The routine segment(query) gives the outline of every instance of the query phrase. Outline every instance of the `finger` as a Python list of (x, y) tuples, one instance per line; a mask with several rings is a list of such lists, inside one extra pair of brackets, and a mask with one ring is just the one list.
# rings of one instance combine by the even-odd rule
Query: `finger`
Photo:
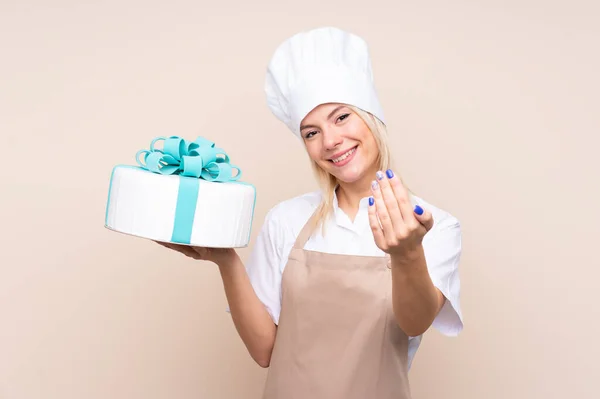
[(402, 235), (404, 231), (404, 222), (403, 215), (399, 206), (399, 203), (388, 178), (380, 171), (375, 174), (379, 183), (381, 193), (392, 223), (393, 228), (396, 236)]
[(426, 230), (427, 231), (428, 231), (432, 228), (434, 224), (434, 220), (432, 214), (428, 211), (424, 209), (420, 206), (416, 205), (414, 209), (414, 213), (417, 220), (423, 225)]
[(162, 246), (172, 250), (177, 250), (176, 245), (171, 243), (158, 241), (154, 241), (157, 243)]
[(189, 257), (196, 258), (199, 256), (197, 252), (192, 249), (191, 247), (184, 245), (172, 244), (174, 243), (161, 242), (155, 241), (157, 242), (161, 245), (165, 247), (173, 250), (183, 254), (184, 255)]
[(390, 239), (391, 240), (396, 237), (393, 226), (391, 218), (385, 203), (381, 192), (380, 187), (377, 181), (373, 179), (371, 188), (373, 194), (375, 211), (378, 218), (381, 224), (383, 232), (386, 242), (391, 243)]
[(177, 245), (175, 249), (187, 256), (196, 259), (198, 259), (200, 256), (193, 248), (185, 245)]
[(403, 220), (408, 227), (415, 228), (418, 226), (418, 221), (415, 216), (413, 210), (408, 191), (404, 185), (399, 177), (394, 174), (392, 170), (388, 170), (386, 173), (393, 191), (401, 213)]
[(171, 243), (169, 243), (158, 241), (154, 241), (161, 246), (171, 250), (177, 250), (176, 247), (175, 249)]
[(375, 241), (375, 242), (380, 249), (385, 250), (387, 247), (385, 242), (385, 238), (380, 224), (377, 216), (375, 202), (374, 197), (370, 197), (369, 200), (368, 216), (369, 222)]

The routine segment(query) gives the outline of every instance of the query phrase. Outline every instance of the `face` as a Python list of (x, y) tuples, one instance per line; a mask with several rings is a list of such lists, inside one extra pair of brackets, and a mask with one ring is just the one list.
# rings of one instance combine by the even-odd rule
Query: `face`
[(301, 122), (301, 134), (309, 155), (320, 167), (334, 176), (342, 182), (352, 183), (365, 178), (371, 179), (377, 168), (378, 147), (372, 133), (362, 119), (349, 108), (341, 104), (322, 104), (311, 111)]

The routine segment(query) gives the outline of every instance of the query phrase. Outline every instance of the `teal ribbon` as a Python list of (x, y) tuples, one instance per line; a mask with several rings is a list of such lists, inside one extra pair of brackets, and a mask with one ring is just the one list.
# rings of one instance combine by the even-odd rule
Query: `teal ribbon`
[[(136, 154), (136, 161), (142, 168), (151, 172), (166, 175), (178, 175), (180, 179), (171, 242), (190, 244), (191, 236), (199, 190), (199, 179), (215, 182), (222, 182), (237, 181), (241, 176), (241, 169), (230, 163), (229, 157), (223, 149), (216, 147), (214, 142), (201, 137), (191, 142), (177, 136), (165, 137), (157, 137), (151, 141), (149, 150), (139, 150)], [(164, 141), (162, 149), (154, 148), (158, 141)], [(236, 174), (232, 174), (234, 170), (238, 170)]]
[[(225, 182), (238, 180), (241, 176), (241, 169), (229, 162), (229, 157), (223, 149), (216, 147), (214, 142), (201, 137), (191, 142), (177, 136), (165, 137), (160, 136), (151, 141), (149, 150), (141, 150), (136, 153), (136, 162), (143, 168), (155, 173), (171, 175), (173, 174), (190, 177), (199, 178), (209, 181)], [(164, 144), (162, 149), (155, 149), (156, 142), (163, 140)], [(237, 175), (233, 175), (233, 170), (237, 170)], [(143, 154), (143, 163), (139, 158)]]

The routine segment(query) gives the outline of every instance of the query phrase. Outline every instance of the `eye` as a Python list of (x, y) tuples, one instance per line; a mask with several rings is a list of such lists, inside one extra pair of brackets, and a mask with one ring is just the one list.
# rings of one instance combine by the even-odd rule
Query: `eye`
[(349, 114), (345, 114), (341, 115), (338, 119), (339, 121), (343, 121), (345, 119), (349, 116), (351, 115)]
[(312, 135), (317, 133), (316, 131), (313, 131), (306, 133), (305, 136), (306, 139), (310, 138)]

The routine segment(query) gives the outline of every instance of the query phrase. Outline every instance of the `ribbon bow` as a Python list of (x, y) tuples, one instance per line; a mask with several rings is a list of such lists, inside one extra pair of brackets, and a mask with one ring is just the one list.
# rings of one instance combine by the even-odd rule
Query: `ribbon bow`
[[(177, 136), (165, 137), (161, 136), (151, 140), (150, 150), (141, 150), (136, 153), (136, 162), (143, 168), (152, 172), (167, 175), (178, 175), (199, 178), (209, 181), (225, 182), (238, 180), (241, 176), (241, 169), (229, 163), (229, 157), (222, 148), (215, 147), (215, 143), (199, 136), (195, 141), (187, 141)], [(155, 149), (156, 142), (164, 140), (163, 149)], [(233, 177), (233, 170), (237, 170), (237, 174)], [(143, 161), (140, 161), (140, 155), (143, 155)]]

